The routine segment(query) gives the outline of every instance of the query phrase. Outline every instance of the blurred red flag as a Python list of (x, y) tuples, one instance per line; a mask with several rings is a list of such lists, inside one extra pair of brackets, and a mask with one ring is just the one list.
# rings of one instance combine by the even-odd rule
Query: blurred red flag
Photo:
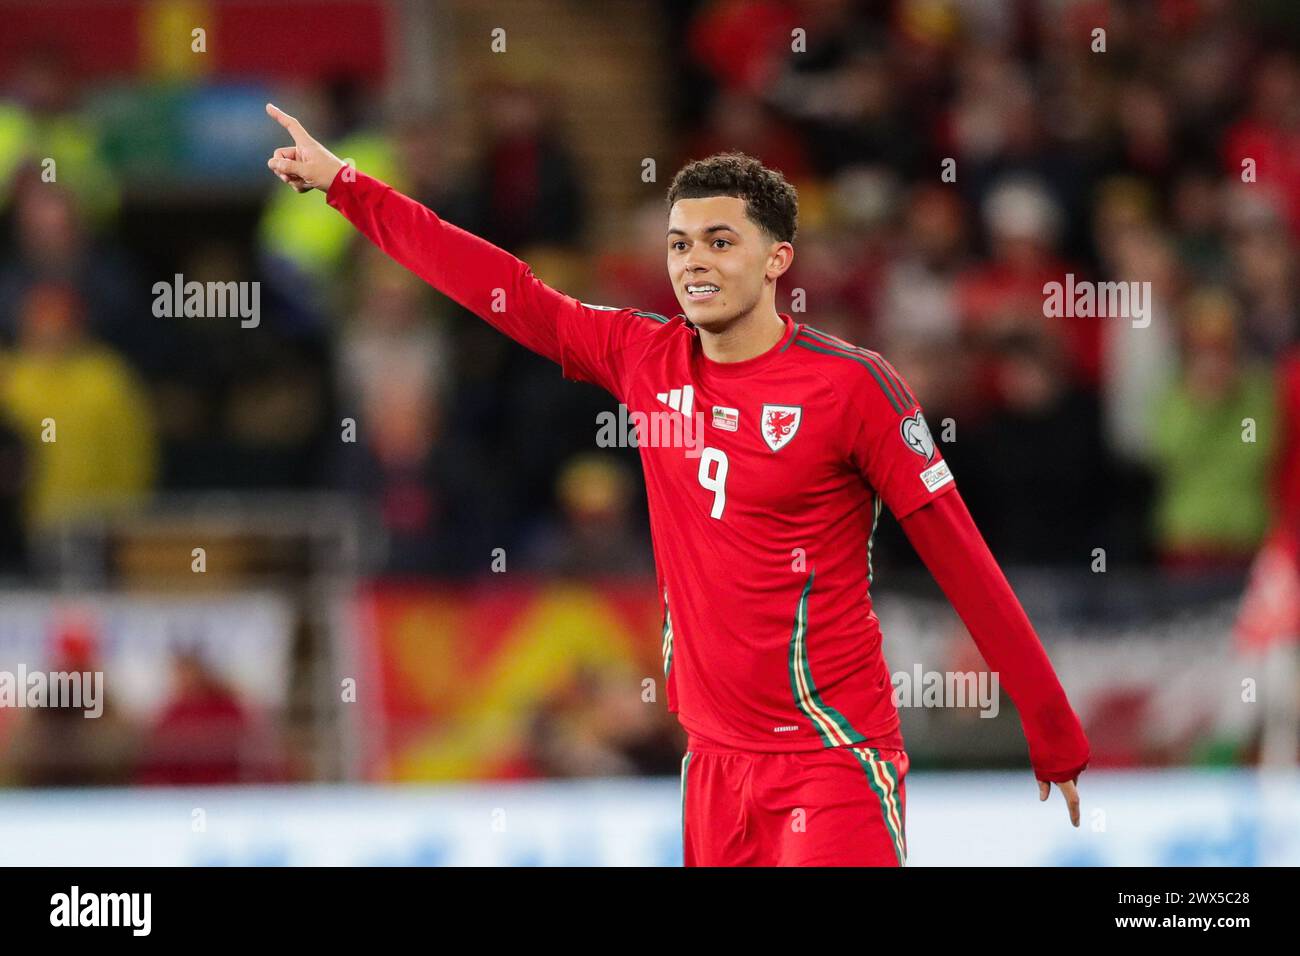
[(1239, 648), (1243, 651), (1264, 649), (1274, 644), (1293, 642), (1300, 636), (1300, 552), (1296, 537), (1279, 529), (1270, 535), (1254, 560), (1238, 617), (1235, 636)]

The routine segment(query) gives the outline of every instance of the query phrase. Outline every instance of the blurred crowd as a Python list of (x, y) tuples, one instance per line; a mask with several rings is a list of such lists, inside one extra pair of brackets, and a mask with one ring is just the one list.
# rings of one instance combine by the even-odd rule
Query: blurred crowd
[[(1300, 203), (1300, 28), (1289, 6), (1189, 0), (1142, 3), (674, 0), (661, 17), (673, 147), (635, 209), (593, 208), (589, 177), (551, 87), (496, 77), (475, 88), (473, 161), (449, 164), (437, 115), (382, 116), (379, 92), (342, 77), (300, 94), (298, 110), (321, 141), (463, 227), (522, 256), (544, 280), (587, 301), (678, 313), (662, 259), (663, 189), (682, 161), (740, 148), (782, 171), (801, 191), (795, 263), (777, 293), (782, 312), (887, 355), (911, 382), (993, 552), (1006, 564), (1087, 568), (1100, 546), (1110, 560), (1176, 569), (1244, 569), (1297, 480), (1285, 433), (1294, 432)], [(375, 252), (316, 194), (297, 196), (270, 177), (244, 231), (212, 229), (191, 212), (180, 225), (158, 210), (183, 200), (115, 180), (112, 158), (83, 107), (88, 90), (55, 51), (35, 51), (7, 80), (0, 112), (0, 237), (0, 563), (22, 575), (31, 538), (56, 525), (187, 489), (334, 488), (367, 504), (388, 574), (483, 575), (500, 546), (516, 571), (649, 574), (650, 552), (634, 449), (596, 450), (596, 416), (612, 402), (497, 334)], [(226, 319), (154, 317), (150, 288), (177, 273), (192, 281), (261, 281), (262, 320), (255, 330)], [(1044, 284), (1077, 281), (1150, 283), (1150, 321), (1047, 315)], [(54, 182), (41, 161), (59, 160)]]
[[(124, 707), (110, 685), (98, 700), (98, 712), (88, 720), (86, 707), (65, 705), (0, 710), (0, 785), (43, 787), (149, 785), (212, 785), (281, 782), (305, 778), (308, 768), (302, 754), (292, 752), (282, 728), (249, 707), (198, 647), (178, 643), (169, 660), (168, 690), (155, 713), (143, 714)], [(93, 627), (67, 622), (52, 637), (51, 671), (92, 674), (104, 668)]]

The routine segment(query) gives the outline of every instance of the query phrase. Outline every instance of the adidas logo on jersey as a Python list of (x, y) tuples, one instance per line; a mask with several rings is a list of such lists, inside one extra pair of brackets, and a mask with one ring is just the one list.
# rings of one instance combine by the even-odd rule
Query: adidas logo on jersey
[(687, 385), (680, 388), (672, 389), (667, 392), (659, 392), (656, 396), (659, 402), (665, 404), (689, 418), (693, 414), (694, 406), (694, 393), (693, 386)]

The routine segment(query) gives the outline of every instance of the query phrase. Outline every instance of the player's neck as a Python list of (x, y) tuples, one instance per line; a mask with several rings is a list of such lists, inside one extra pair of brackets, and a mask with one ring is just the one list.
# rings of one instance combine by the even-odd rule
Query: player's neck
[(766, 303), (747, 314), (739, 317), (725, 328), (714, 332), (699, 328), (701, 347), (705, 357), (714, 362), (729, 363), (741, 362), (764, 354), (781, 340), (785, 330), (784, 321), (771, 303)]

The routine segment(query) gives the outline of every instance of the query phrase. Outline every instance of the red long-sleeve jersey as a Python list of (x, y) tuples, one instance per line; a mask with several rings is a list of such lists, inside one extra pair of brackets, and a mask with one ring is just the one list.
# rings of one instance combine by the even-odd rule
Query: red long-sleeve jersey
[(460, 229), (372, 177), (335, 177), (327, 201), (391, 257), (513, 339), (561, 365), (565, 377), (601, 385), (623, 403), (638, 427), (659, 589), (664, 601), (663, 652), (668, 701), (696, 748), (713, 744), (763, 753), (859, 744), (900, 749), (899, 719), (869, 592), (872, 536), (883, 505), (897, 516), (1022, 714), (1033, 766), (1040, 780), (1071, 780), (1088, 762), (1088, 744), (1041, 645), (974, 526), (907, 382), (882, 358), (784, 316), (782, 339), (762, 355), (733, 364), (711, 361), (685, 317), (585, 304), (545, 285), (518, 258)]

